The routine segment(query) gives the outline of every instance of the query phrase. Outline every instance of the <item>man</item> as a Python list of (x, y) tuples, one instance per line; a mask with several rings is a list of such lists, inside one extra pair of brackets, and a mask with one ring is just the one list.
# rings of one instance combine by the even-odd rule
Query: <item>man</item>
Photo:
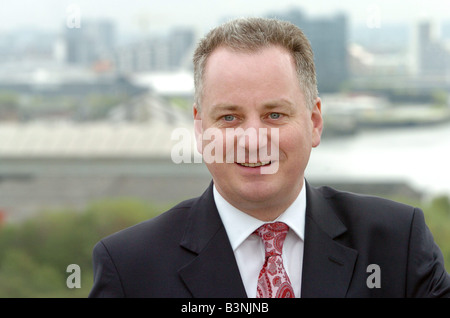
[[(194, 55), (195, 104), (193, 109), (198, 148), (203, 155), (213, 180), (210, 186), (200, 197), (183, 202), (161, 215), (103, 239), (94, 248), (94, 284), (90, 297), (420, 297), (450, 297), (450, 278), (444, 268), (443, 257), (424, 222), (423, 213), (418, 209), (382, 199), (345, 193), (326, 187), (315, 189), (306, 182), (304, 174), (312, 148), (319, 145), (322, 131), (321, 101), (318, 97), (313, 56), (309, 43), (302, 31), (290, 23), (267, 19), (252, 18), (231, 21), (213, 30), (200, 42)], [(204, 137), (213, 131), (215, 138)]]

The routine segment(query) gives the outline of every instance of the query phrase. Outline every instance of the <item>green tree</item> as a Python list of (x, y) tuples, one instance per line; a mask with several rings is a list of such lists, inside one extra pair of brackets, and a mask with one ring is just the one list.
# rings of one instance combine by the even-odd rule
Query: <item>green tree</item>
[[(144, 220), (154, 217), (167, 208), (132, 199), (114, 199), (94, 202), (83, 211), (64, 210), (60, 211), (45, 211), (21, 223), (7, 224), (0, 229), (0, 297), (87, 297), (91, 287), (93, 278), (92, 269), (92, 249), (96, 242), (103, 237)], [(81, 289), (69, 289), (66, 284), (66, 279), (70, 274), (66, 270), (69, 264), (78, 264), (81, 269)]]

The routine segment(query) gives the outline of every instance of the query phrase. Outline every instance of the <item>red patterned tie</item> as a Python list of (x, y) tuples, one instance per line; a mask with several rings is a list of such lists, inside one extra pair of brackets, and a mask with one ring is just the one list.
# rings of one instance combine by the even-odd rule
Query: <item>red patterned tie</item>
[(264, 224), (254, 232), (262, 238), (265, 248), (265, 261), (259, 275), (257, 289), (257, 298), (294, 298), (294, 293), (288, 276), (283, 266), (282, 253), (283, 244), (289, 228), (285, 223), (279, 222)]

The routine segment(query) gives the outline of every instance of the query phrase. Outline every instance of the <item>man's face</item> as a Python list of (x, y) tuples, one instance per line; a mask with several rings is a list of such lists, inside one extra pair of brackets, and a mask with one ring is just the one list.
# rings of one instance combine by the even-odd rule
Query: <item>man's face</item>
[[(307, 165), (312, 147), (318, 146), (322, 129), (322, 123), (320, 98), (316, 100), (312, 111), (307, 108), (303, 92), (299, 84), (293, 59), (288, 52), (279, 47), (272, 46), (253, 53), (236, 52), (224, 47), (217, 48), (209, 57), (204, 74), (202, 105), (200, 113), (194, 106), (197, 140), (204, 139), (199, 149), (205, 159), (205, 150), (215, 146), (223, 146), (223, 160), (218, 161), (205, 160), (214, 182), (219, 192), (226, 200), (239, 209), (261, 219), (267, 218), (257, 211), (272, 211), (277, 214), (283, 212), (296, 198), (302, 187), (305, 169)], [(256, 135), (248, 133), (246, 137), (229, 137), (229, 132), (239, 128), (244, 131), (256, 130)], [(215, 135), (223, 139), (213, 141), (211, 137), (205, 138), (207, 129), (223, 133)], [(257, 165), (271, 161), (264, 169), (276, 173), (262, 173), (262, 166)], [(235, 151), (231, 161), (225, 155), (230, 153), (230, 149)], [(245, 151), (245, 157), (238, 156), (239, 149)], [(277, 156), (273, 157), (273, 146), (278, 150)], [(272, 154), (270, 160), (264, 157), (263, 153)], [(256, 167), (249, 166), (248, 163), (257, 161)]]

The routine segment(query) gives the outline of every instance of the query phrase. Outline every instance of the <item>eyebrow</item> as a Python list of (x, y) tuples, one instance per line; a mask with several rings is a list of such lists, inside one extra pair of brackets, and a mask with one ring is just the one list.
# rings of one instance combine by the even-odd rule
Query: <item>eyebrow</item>
[(264, 108), (271, 109), (277, 108), (280, 107), (293, 107), (294, 105), (293, 103), (286, 99), (282, 98), (281, 99), (277, 99), (269, 101), (265, 103), (264, 104)]
[(213, 118), (214, 117), (220, 114), (229, 112), (233, 112), (238, 111), (243, 109), (243, 107), (241, 106), (230, 104), (215, 104), (214, 106), (213, 104), (210, 114)]
[(213, 111), (223, 111), (221, 110), (228, 111), (233, 111), (238, 110), (243, 108), (242, 106), (231, 104), (215, 104), (217, 105), (213, 105)]

